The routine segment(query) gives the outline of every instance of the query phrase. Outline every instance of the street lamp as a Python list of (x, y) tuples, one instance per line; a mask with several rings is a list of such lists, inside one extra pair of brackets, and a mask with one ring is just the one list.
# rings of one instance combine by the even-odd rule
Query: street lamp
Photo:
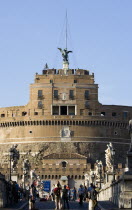
[(10, 161), (10, 174), (9, 179), (11, 182), (11, 176), (12, 170), (12, 166), (11, 162), (13, 158), (13, 151), (11, 147), (9, 151)]
[(91, 177), (92, 182), (94, 185), (94, 180), (95, 176), (94, 172), (92, 172)]
[(115, 149), (113, 147), (111, 152), (112, 156), (113, 166), (113, 183), (115, 180), (115, 160), (114, 162), (115, 156)]
[(100, 177), (100, 190), (101, 188), (101, 180), (102, 168), (102, 164), (98, 164), (99, 173)]
[(25, 190), (25, 180), (28, 175), (28, 173), (30, 168), (30, 164), (28, 159), (25, 159), (23, 162), (23, 186)]

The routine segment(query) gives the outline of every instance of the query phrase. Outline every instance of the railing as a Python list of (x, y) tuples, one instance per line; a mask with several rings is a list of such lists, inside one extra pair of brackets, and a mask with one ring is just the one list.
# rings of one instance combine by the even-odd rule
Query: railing
[(130, 175), (128, 175), (124, 173), (119, 180), (111, 184), (109, 183), (105, 184), (101, 190), (99, 194), (98, 200), (103, 201), (108, 200), (112, 202), (120, 208), (125, 208), (132, 209), (132, 188), (130, 187), (132, 184), (132, 174)]

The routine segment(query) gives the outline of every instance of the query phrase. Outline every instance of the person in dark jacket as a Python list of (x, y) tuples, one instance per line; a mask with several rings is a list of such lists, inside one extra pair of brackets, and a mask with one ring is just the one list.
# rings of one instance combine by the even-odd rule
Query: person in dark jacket
[(92, 184), (90, 188), (88, 188), (88, 192), (89, 204), (89, 209), (93, 209), (94, 210), (96, 205), (97, 205), (97, 191), (95, 190), (95, 186), (93, 185)]
[(66, 208), (66, 204), (67, 205), (67, 209), (69, 209), (68, 194), (68, 189), (66, 189), (66, 185), (64, 185), (64, 189), (62, 191), (62, 195), (63, 209), (65, 209)]

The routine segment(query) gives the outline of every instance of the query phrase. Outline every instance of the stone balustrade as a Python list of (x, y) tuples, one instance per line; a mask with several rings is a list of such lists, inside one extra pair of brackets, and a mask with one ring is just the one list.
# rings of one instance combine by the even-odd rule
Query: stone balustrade
[(125, 208), (132, 209), (132, 172), (125, 172), (120, 178), (119, 180), (111, 184), (112, 183), (106, 183), (101, 190), (98, 197), (98, 200), (103, 201), (108, 200), (112, 202), (120, 208)]

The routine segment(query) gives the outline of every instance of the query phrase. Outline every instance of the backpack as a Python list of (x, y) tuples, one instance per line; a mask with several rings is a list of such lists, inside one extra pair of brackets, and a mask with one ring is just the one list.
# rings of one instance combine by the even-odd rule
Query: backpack
[(60, 196), (60, 188), (55, 188), (54, 190), (54, 194), (57, 196)]

